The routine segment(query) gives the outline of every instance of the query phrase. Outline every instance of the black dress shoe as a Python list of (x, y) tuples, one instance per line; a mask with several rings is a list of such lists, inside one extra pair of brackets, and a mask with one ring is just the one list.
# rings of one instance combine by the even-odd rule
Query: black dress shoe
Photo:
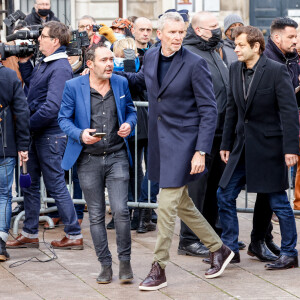
[(242, 250), (246, 248), (246, 244), (242, 241), (238, 241), (238, 244), (239, 250)]
[(265, 243), (268, 248), (271, 252), (277, 256), (281, 255), (280, 254), (280, 250), (281, 251), (280, 247), (275, 244), (273, 240), (268, 240), (270, 241), (265, 241)]
[(200, 241), (186, 246), (179, 245), (177, 253), (180, 255), (185, 255), (201, 257), (208, 257), (209, 255), (209, 251)]
[[(230, 262), (230, 264), (239, 263), (240, 263), (240, 256), (239, 252), (237, 252), (233, 254), (235, 255), (234, 256)], [(201, 261), (207, 264), (211, 264), (211, 262), (210, 258), (205, 258)]]
[(294, 268), (298, 267), (298, 257), (296, 256), (291, 256), (281, 255), (274, 263), (266, 264), (265, 267), (268, 270), (280, 270), (285, 269)]
[(20, 203), (12, 210), (11, 217), (17, 216), (18, 214), (24, 210), (24, 203), (22, 202)]
[(276, 261), (278, 257), (278, 256), (275, 255), (269, 250), (264, 241), (258, 241), (256, 242), (251, 242), (248, 248), (247, 254), (250, 256), (254, 257), (254, 256), (258, 258), (259, 260), (263, 262), (272, 261)]

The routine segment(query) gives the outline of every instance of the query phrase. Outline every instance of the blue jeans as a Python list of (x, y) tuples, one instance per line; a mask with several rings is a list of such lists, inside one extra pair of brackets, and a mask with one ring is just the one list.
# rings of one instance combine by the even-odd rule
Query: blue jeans
[(24, 194), (24, 199), (25, 217), (23, 230), (22, 234), (30, 238), (38, 237), (38, 231), (40, 207), (40, 178), (42, 172), (46, 190), (50, 197), (54, 198), (60, 216), (65, 226), (64, 230), (68, 236), (66, 237), (72, 236), (73, 239), (78, 238), (82, 238), (81, 231), (72, 200), (66, 186), (63, 169), (61, 167), (61, 163), (66, 145), (66, 135), (62, 134), (55, 135), (45, 135), (33, 136), (31, 142), (29, 151), (28, 172), (31, 175), (32, 183), (30, 187), (22, 190)]
[[(220, 187), (217, 192), (220, 220), (222, 228), (222, 234), (221, 238), (225, 245), (227, 245), (232, 251), (237, 252), (239, 251), (238, 242), (239, 228), (236, 207), (236, 200), (242, 188), (246, 182), (245, 163), (239, 163), (236, 168), (226, 188), (224, 189)], [(280, 255), (297, 256), (297, 250), (295, 249), (297, 241), (297, 236), (295, 220), (286, 192), (282, 190), (282, 192), (267, 193), (262, 195), (268, 196), (271, 208), (279, 219), (280, 229), (282, 238)]]
[(89, 213), (90, 229), (97, 257), (102, 265), (112, 265), (112, 258), (108, 247), (107, 234), (105, 224), (105, 217), (106, 207), (104, 190), (106, 185), (108, 191), (108, 195), (116, 230), (117, 251), (119, 260), (123, 261), (130, 260), (131, 248), (130, 219), (127, 203), (128, 199), (129, 167), (128, 159), (126, 151), (122, 149), (116, 152), (101, 156), (90, 155), (82, 152), (77, 162), (79, 181), (87, 203)]
[[(73, 189), (73, 199), (82, 199), (82, 191), (79, 182), (77, 171), (77, 164), (75, 163), (73, 167), (72, 173)], [(83, 219), (84, 215), (84, 211), (85, 205), (83, 204), (74, 204), (75, 209), (77, 216), (78, 219)], [(60, 218), (58, 211), (56, 211), (48, 214), (49, 217), (54, 218)], [(48, 202), (48, 207), (55, 206), (55, 204), (49, 203)]]
[(11, 209), (12, 191), (13, 177), (16, 161), (15, 157), (8, 157), (6, 158), (0, 157), (0, 238), (6, 242), (8, 237), (8, 232), (10, 227), (11, 215)]

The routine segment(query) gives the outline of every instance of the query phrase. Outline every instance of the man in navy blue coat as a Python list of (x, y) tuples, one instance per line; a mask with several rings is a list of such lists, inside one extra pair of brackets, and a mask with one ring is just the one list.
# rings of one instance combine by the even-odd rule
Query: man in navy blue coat
[(28, 171), (32, 179), (32, 183), (30, 187), (22, 190), (24, 194), (25, 220), (22, 232), (15, 240), (6, 242), (8, 248), (39, 248), (38, 231), (40, 207), (40, 178), (42, 173), (45, 184), (48, 194), (54, 199), (58, 209), (59, 214), (66, 228), (64, 228), (66, 235), (61, 241), (54, 241), (51, 243), (53, 247), (63, 249), (83, 249), (83, 242), (80, 226), (78, 222), (73, 203), (65, 183), (64, 172), (61, 166), (61, 161), (66, 145), (67, 137), (61, 130), (58, 124), (57, 118), (61, 103), (63, 89), (66, 81), (72, 78), (72, 70), (67, 59), (66, 48), (69, 42), (69, 31), (65, 24), (54, 21), (47, 22), (39, 38), (39, 49), (44, 55), (34, 69), (28, 57), (20, 59), (19, 65), (23, 80), (29, 87), (27, 100), (30, 112), (30, 122), (31, 142), (29, 150), (29, 156)]
[(205, 60), (182, 47), (182, 42), (185, 32), (184, 21), (177, 12), (166, 13), (160, 18), (157, 34), (162, 46), (153, 48), (146, 52), (142, 69), (139, 73), (127, 73), (126, 75), (132, 88), (147, 88), (149, 104), (149, 154), (148, 159), (149, 179), (158, 182), (161, 188), (159, 200), (158, 223), (158, 235), (155, 250), (155, 255), (151, 270), (148, 276), (140, 285), (140, 290), (155, 290), (167, 286), (164, 268), (169, 260), (169, 251), (177, 215), (189, 226), (211, 251), (212, 259), (212, 266), (206, 273), (207, 279), (219, 276), (233, 257), (233, 253), (224, 245), (212, 228), (196, 208), (188, 194), (187, 183), (195, 179), (205, 171), (205, 154), (210, 152), (216, 126), (217, 112), (211, 77)]

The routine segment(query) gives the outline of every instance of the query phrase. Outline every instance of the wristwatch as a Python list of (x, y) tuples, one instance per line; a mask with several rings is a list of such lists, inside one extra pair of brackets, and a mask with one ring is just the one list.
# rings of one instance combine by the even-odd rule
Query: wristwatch
[(205, 156), (206, 153), (202, 151), (198, 151), (201, 156)]

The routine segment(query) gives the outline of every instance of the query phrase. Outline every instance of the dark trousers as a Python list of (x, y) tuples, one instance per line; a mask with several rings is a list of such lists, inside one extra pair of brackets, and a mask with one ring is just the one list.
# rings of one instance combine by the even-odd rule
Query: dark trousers
[[(189, 195), (192, 199), (196, 207), (202, 214), (208, 222), (219, 235), (221, 234), (221, 229), (215, 226), (218, 222), (218, 214), (217, 191), (219, 182), (225, 168), (225, 164), (221, 160), (219, 152), (220, 151), (221, 137), (215, 137), (214, 140), (212, 149), (210, 154), (206, 154), (205, 162), (208, 172), (202, 176), (197, 180), (189, 183), (188, 186)], [(181, 221), (180, 244), (187, 245), (199, 241), (198, 237), (195, 235), (185, 223)]]
[[(244, 160), (237, 165), (237, 166), (226, 188), (224, 189), (220, 187), (217, 193), (218, 199), (220, 220), (222, 227), (222, 236), (221, 236), (223, 243), (229, 247), (232, 251), (237, 252), (239, 251), (238, 242), (239, 228), (236, 207), (236, 200), (242, 188), (246, 182), (246, 173)], [(297, 241), (297, 234), (295, 220), (286, 192), (282, 191), (283, 192), (263, 193), (262, 197), (268, 200), (271, 208), (275, 213), (279, 220), (281, 234), (282, 238), (281, 247), (281, 255), (293, 256), (297, 256), (297, 250), (295, 249)]]
[(50, 197), (54, 198), (59, 214), (65, 226), (65, 233), (71, 235), (80, 235), (81, 230), (77, 218), (72, 200), (66, 186), (63, 169), (61, 167), (62, 159), (66, 145), (67, 138), (65, 134), (59, 134), (55, 135), (42, 135), (32, 138), (29, 150), (28, 172), (31, 176), (32, 182), (30, 188), (22, 189), (24, 196), (25, 217), (23, 231), (28, 234), (33, 235), (37, 235), (38, 231), (40, 207), (40, 179), (42, 174), (46, 189)]
[(272, 232), (273, 228), (271, 221), (272, 216), (273, 212), (270, 205), (269, 199), (267, 194), (257, 194), (256, 202), (255, 204), (253, 218), (253, 228), (251, 234), (251, 241), (255, 242), (258, 241), (269, 241), (273, 240)]
[[(77, 171), (77, 164), (75, 163), (72, 170), (73, 191), (73, 198), (76, 199), (82, 199), (82, 192), (79, 181)], [(83, 204), (74, 204), (75, 209), (77, 216), (78, 219), (83, 219), (84, 215), (84, 209), (85, 205)], [(58, 218), (60, 217), (58, 211), (56, 211), (48, 214), (49, 217), (54, 218)], [(56, 205), (48, 202), (48, 207), (51, 207)], [(67, 171), (66, 174), (68, 174)]]
[(112, 265), (112, 258), (108, 247), (107, 234), (105, 224), (105, 217), (106, 207), (104, 190), (106, 185), (108, 192), (108, 196), (116, 230), (116, 234), (117, 248), (119, 260), (130, 260), (131, 248), (130, 218), (127, 204), (128, 198), (129, 170), (127, 151), (122, 149), (116, 152), (101, 156), (96, 156), (82, 153), (77, 162), (79, 181), (87, 203), (89, 213), (90, 229), (97, 257), (102, 265)]

